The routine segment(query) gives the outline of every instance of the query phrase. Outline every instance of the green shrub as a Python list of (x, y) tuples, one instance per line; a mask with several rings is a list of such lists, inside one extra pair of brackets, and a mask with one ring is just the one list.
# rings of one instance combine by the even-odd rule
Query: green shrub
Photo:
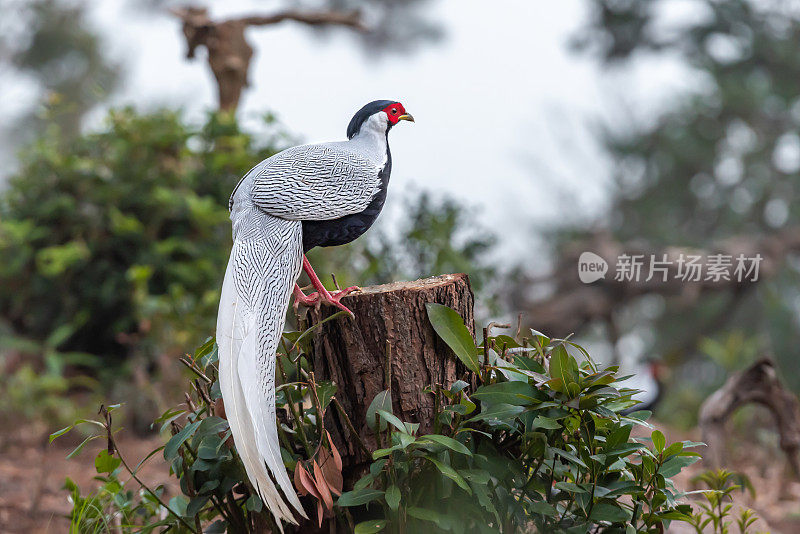
[[(342, 488), (341, 460), (323, 425), (325, 410), (338, 409), (335, 383), (316, 381), (309, 369), (306, 351), (310, 332), (287, 332), (279, 358), (278, 408), (287, 418), (278, 428), (284, 462), (295, 475), (295, 483), (314, 522), (331, 521), (356, 532), (588, 532), (660, 532), (674, 520), (690, 521), (691, 506), (679, 502), (683, 494), (675, 488), (669, 478), (700, 458), (692, 441), (669, 444), (657, 429), (645, 437), (631, 438), (633, 427), (648, 427), (647, 412), (622, 413), (635, 404), (615, 367), (599, 369), (579, 345), (533, 332), (525, 340), (495, 335), (478, 348), (457, 313), (441, 305), (430, 304), (427, 311), (436, 330), (470, 371), (447, 389), (430, 384), (426, 392), (435, 396), (437, 408), (431, 434), (419, 435), (419, 425), (401, 421), (391, 413), (390, 392), (381, 392), (369, 406), (380, 448), (372, 452), (373, 464), (353, 488)], [(165, 503), (162, 488), (140, 490), (137, 496), (120, 481), (121, 471), (135, 471), (116, 448), (109, 414), (101, 421), (83, 423), (99, 430), (87, 439), (109, 439), (108, 448), (95, 459), (104, 487), (86, 498), (71, 485), (75, 507), (71, 518), (85, 530), (102, 529), (115, 518), (134, 531), (170, 526), (177, 532), (250, 532), (272, 521), (247, 481), (230, 439), (226, 421), (214, 414), (219, 392), (216, 376), (217, 347), (210, 338), (185, 364), (196, 373), (186, 407), (168, 411), (155, 422), (170, 435), (162, 450), (183, 492)], [(70, 426), (53, 434), (52, 439), (70, 430)]]
[[(696, 534), (702, 534), (708, 531), (709, 526), (714, 534), (726, 534), (730, 532), (732, 505), (732, 494), (738, 490), (744, 491), (745, 487), (754, 497), (755, 491), (750, 481), (745, 475), (728, 471), (724, 469), (706, 471), (694, 478), (692, 482), (702, 482), (708, 489), (702, 491), (706, 501), (699, 503), (697, 512), (692, 514), (689, 523), (694, 527)], [(747, 534), (758, 518), (752, 510), (742, 507), (735, 520), (739, 534)]]
[[(178, 112), (164, 111), (141, 115), (128, 108), (110, 112), (105, 129), (73, 139), (52, 128), (22, 155), (19, 168), (0, 196), (0, 301), (0, 315), (17, 336), (42, 341), (59, 332), (58, 350), (85, 352), (105, 357), (127, 355), (132, 347), (147, 349), (147, 345), (179, 351), (213, 327), (219, 285), (229, 251), (228, 197), (236, 182), (255, 162), (275, 152), (284, 143), (273, 120), (268, 118), (266, 142), (259, 144), (240, 130), (232, 116), (212, 113), (201, 127), (187, 125)], [(142, 334), (148, 334), (146, 345), (139, 341)]]

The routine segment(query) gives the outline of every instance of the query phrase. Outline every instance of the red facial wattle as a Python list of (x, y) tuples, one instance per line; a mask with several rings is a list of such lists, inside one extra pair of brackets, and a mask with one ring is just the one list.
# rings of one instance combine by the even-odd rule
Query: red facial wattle
[(394, 125), (398, 122), (400, 117), (406, 114), (405, 108), (402, 104), (398, 103), (394, 103), (387, 106), (382, 110), (387, 114), (389, 122)]

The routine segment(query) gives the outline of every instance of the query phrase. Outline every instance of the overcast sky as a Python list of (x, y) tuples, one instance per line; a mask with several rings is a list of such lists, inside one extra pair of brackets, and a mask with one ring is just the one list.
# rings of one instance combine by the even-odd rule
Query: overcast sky
[[(381, 98), (399, 99), (416, 118), (416, 124), (402, 124), (390, 134), (394, 163), (387, 210), (397, 212), (404, 192), (424, 188), (448, 194), (480, 209), (480, 221), (505, 237), (504, 250), (512, 250), (549, 221), (601, 213), (610, 186), (608, 162), (595, 141), (594, 129), (600, 121), (620, 125), (632, 117), (647, 118), (675, 93), (689, 85), (685, 71), (676, 61), (642, 57), (631, 70), (610, 71), (592, 59), (569, 51), (567, 42), (586, 21), (585, 1), (536, 2), (529, 0), (430, 0), (430, 18), (442, 24), (446, 37), (408, 54), (368, 58), (346, 30), (332, 32), (329, 38), (319, 39), (297, 24), (251, 29), (247, 35), (256, 51), (251, 71), (252, 87), (245, 94), (239, 115), (252, 125), (264, 111), (274, 110), (282, 122), (305, 143), (341, 139), (351, 115), (366, 102)], [(158, 105), (180, 106), (197, 119), (216, 104), (215, 88), (202, 50), (194, 62), (185, 61), (185, 42), (175, 17), (138, 16), (127, 1), (91, 2), (92, 17), (106, 39), (110, 54), (126, 67), (125, 86), (111, 105), (134, 104), (144, 109)], [(209, 3), (213, 18), (270, 10), (272, 3), (243, 0)], [(94, 115), (97, 122), (105, 114), (102, 109)]]

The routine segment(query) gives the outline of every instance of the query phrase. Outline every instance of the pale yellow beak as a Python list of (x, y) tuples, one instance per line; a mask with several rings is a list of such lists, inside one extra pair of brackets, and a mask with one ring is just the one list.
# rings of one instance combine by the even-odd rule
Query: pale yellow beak
[(416, 122), (415, 121), (412, 115), (407, 113), (398, 117), (398, 121), (400, 120), (404, 120), (412, 122)]

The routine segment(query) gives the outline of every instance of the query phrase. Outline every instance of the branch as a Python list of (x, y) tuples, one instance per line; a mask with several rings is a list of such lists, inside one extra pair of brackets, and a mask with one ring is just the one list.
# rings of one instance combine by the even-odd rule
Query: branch
[(332, 11), (307, 12), (292, 10), (287, 10), (267, 16), (261, 16), (257, 15), (236, 19), (236, 21), (247, 25), (258, 26), (277, 24), (286, 20), (290, 20), (314, 26), (321, 25), (336, 25), (347, 26), (363, 32), (368, 30), (361, 19), (361, 15), (359, 11), (344, 12)]
[(778, 372), (772, 360), (764, 358), (742, 371), (731, 376), (722, 387), (711, 395), (700, 408), (699, 425), (702, 430), (703, 438), (709, 448), (705, 458), (715, 467), (722, 465), (723, 448), (726, 441), (725, 423), (736, 410), (749, 403), (756, 403), (765, 406), (773, 415), (780, 437), (780, 446), (786, 455), (795, 477), (800, 478), (800, 463), (798, 463), (798, 452), (800, 448), (800, 404), (794, 394), (785, 389), (778, 377)]

